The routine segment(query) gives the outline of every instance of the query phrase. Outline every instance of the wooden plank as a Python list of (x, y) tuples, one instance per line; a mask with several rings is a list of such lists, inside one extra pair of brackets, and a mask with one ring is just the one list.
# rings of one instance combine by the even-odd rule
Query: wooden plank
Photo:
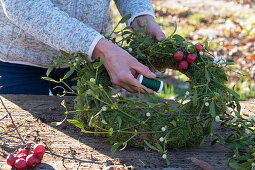
[[(21, 134), (27, 142), (44, 142), (56, 153), (61, 155), (70, 156), (70, 146), (75, 152), (75, 157), (82, 159), (94, 159), (102, 162), (102, 165), (83, 163), (80, 169), (100, 169), (108, 167), (112, 164), (124, 164), (126, 167), (131, 165), (139, 169), (164, 169), (176, 168), (185, 169), (198, 169), (189, 158), (193, 157), (206, 162), (213, 166), (216, 169), (229, 169), (227, 163), (227, 159), (231, 156), (231, 152), (220, 145), (210, 146), (210, 141), (214, 140), (211, 136), (206, 140), (204, 148), (200, 148), (199, 145), (189, 148), (184, 148), (177, 150), (168, 150), (168, 157), (171, 162), (171, 166), (167, 168), (164, 160), (161, 159), (158, 153), (151, 151), (146, 151), (140, 148), (127, 148), (123, 151), (119, 151), (115, 154), (111, 154), (111, 143), (105, 142), (103, 137), (81, 133), (79, 129), (67, 122), (60, 126), (56, 127), (51, 126), (50, 123), (54, 121), (61, 121), (64, 117), (65, 110), (60, 104), (63, 98), (52, 96), (15, 95), (2, 95), (1, 97), (9, 111), (12, 113), (15, 122), (24, 124), (19, 129)], [(65, 169), (62, 162), (62, 159), (46, 154), (42, 164), (36, 169)], [(0, 151), (0, 169), (10, 169), (10, 167), (6, 165), (5, 160), (6, 156), (14, 150), (2, 149)], [(12, 141), (15, 143), (20, 142), (14, 132), (12, 136), (6, 136), (0, 137), (0, 143), (4, 138)], [(77, 167), (77, 163), (72, 160), (65, 160), (65, 166), (69, 169), (74, 169)], [(248, 110), (255, 110), (254, 103), (243, 102), (247, 105)], [(0, 118), (7, 113), (1, 103), (0, 105)], [(68, 106), (72, 106), (73, 97), (64, 97), (67, 101)], [(0, 122), (7, 124), (11, 123), (10, 118), (6, 118)], [(217, 125), (215, 130), (220, 133), (223, 133)]]

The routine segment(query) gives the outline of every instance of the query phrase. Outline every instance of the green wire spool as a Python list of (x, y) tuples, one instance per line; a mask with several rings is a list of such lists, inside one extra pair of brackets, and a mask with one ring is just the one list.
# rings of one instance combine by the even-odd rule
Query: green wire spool
[(160, 93), (162, 91), (163, 87), (163, 81), (160, 81), (155, 79), (151, 79), (144, 76), (140, 74), (139, 74), (137, 78), (137, 79), (140, 83), (148, 88), (149, 88), (158, 93)]

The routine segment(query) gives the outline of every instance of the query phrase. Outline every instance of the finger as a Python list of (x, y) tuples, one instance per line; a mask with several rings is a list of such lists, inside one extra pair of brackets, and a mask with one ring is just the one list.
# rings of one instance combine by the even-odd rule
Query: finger
[(163, 39), (167, 39), (166, 38), (165, 34), (161, 31), (158, 31), (154, 33), (154, 36), (157, 41), (162, 41)]
[(131, 65), (131, 68), (138, 72), (139, 73), (145, 76), (145, 77), (152, 78), (152, 79), (157, 77), (156, 76), (153, 72), (151, 72), (149, 68), (142, 64), (137, 61), (137, 62)]
[(134, 85), (132, 86), (128, 86), (137, 92), (139, 91), (140, 88), (140, 92), (145, 94), (145, 90), (150, 94), (154, 94), (153, 90), (150, 89), (141, 84), (137, 79), (133, 78), (131, 79), (129, 79), (128, 83)]
[(131, 93), (135, 93), (138, 91), (132, 88), (132, 87), (125, 84), (126, 83), (121, 83), (120, 86), (125, 89), (129, 92)]

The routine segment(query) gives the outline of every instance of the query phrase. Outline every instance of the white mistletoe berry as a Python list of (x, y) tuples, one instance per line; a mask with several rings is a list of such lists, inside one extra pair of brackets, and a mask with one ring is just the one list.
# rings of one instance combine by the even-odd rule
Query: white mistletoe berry
[(219, 122), (220, 121), (220, 117), (218, 116), (216, 116), (215, 119), (216, 122)]
[(105, 106), (103, 106), (102, 109), (102, 111), (107, 111), (107, 107)]
[(146, 114), (147, 117), (150, 117), (151, 115), (148, 111)]
[(186, 93), (187, 97), (190, 93), (188, 92), (190, 91), (186, 91), (185, 95)]
[(236, 158), (236, 155), (233, 155), (233, 158)]
[(205, 102), (205, 106), (207, 106), (208, 108), (209, 104), (208, 102), (207, 102)]
[(128, 51), (131, 52), (134, 50), (132, 48), (128, 48)]
[(163, 159), (166, 159), (167, 157), (166, 153), (165, 155), (164, 153), (162, 156)]
[(199, 55), (203, 55), (204, 54), (202, 50), (201, 52), (200, 50)]
[(160, 140), (162, 143), (164, 141), (164, 137), (160, 137), (159, 141)]
[(165, 127), (162, 127), (161, 130), (162, 131), (164, 132), (166, 129)]

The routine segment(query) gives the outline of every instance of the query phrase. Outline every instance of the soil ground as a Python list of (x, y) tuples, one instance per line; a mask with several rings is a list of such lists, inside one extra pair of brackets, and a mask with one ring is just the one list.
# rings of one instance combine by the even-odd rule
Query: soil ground
[[(128, 166), (133, 166), (137, 169), (170, 169), (198, 169), (190, 159), (191, 158), (195, 158), (206, 162), (216, 169), (230, 169), (227, 164), (227, 160), (232, 154), (232, 152), (217, 144), (212, 147), (209, 142), (213, 140), (212, 136), (207, 139), (203, 148), (199, 148), (199, 144), (193, 147), (176, 150), (168, 150), (168, 155), (171, 165), (167, 167), (164, 160), (161, 159), (159, 154), (155, 152), (142, 149), (129, 147), (122, 151), (119, 151), (114, 154), (111, 153), (111, 143), (105, 142), (103, 137), (82, 133), (81, 134), (80, 129), (67, 122), (57, 127), (51, 125), (50, 123), (56, 121), (61, 121), (64, 117), (65, 110), (60, 104), (63, 99), (57, 97), (47, 96), (11, 95), (5, 95), (0, 97), (16, 122), (23, 125), (18, 128), (22, 136), (27, 142), (42, 143), (46, 144), (54, 153), (65, 156), (71, 156), (70, 148), (73, 154), (78, 158), (88, 160), (94, 160), (103, 163), (99, 165), (88, 163), (82, 163), (79, 169), (127, 169)], [(56, 157), (46, 153), (46, 154), (42, 162), (36, 169), (40, 169), (49, 170), (54, 169), (58, 170), (67, 169), (77, 169), (78, 163), (73, 160), (65, 160), (63, 164), (62, 158)], [(0, 143), (5, 142), (14, 145), (21, 142), (15, 132), (10, 133), (12, 134), (0, 136)], [(0, 169), (11, 169), (5, 162), (6, 156), (15, 150), (0, 148)], [(245, 105), (248, 111), (255, 111), (255, 102), (244, 102), (241, 104)], [(11, 124), (11, 119), (8, 117), (0, 121), (1, 125), (7, 130), (6, 125)], [(7, 113), (2, 104), (0, 104), (0, 118), (7, 114)], [(69, 106), (72, 106), (73, 97), (65, 97)], [(216, 127), (216, 132), (223, 134), (226, 132), (217, 126)], [(2, 128), (0, 132), (2, 134)]]

